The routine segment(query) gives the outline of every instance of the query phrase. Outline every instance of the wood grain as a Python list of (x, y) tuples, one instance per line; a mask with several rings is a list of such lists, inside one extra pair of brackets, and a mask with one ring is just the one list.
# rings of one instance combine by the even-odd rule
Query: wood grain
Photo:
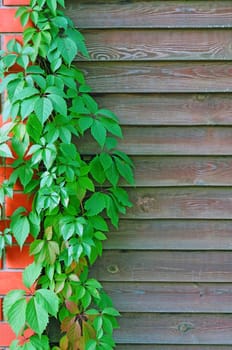
[[(161, 30), (146, 30), (142, 29), (134, 30), (119, 30), (105, 29), (103, 30), (87, 30), (83, 31), (86, 41), (87, 47), (90, 54), (90, 59), (94, 61), (146, 61), (153, 60), (157, 61), (168, 60), (172, 61), (179, 60), (232, 60), (231, 30), (180, 30), (169, 30), (165, 29)], [(77, 60), (84, 60), (80, 55)]]
[(94, 94), (99, 104), (100, 108), (103, 107), (113, 110), (119, 117), (121, 125), (193, 125), (232, 125), (232, 98), (231, 94), (108, 94)]
[(142, 219), (231, 219), (232, 207), (232, 188), (216, 188), (144, 188), (128, 189), (130, 198), (134, 206), (128, 210), (127, 217), (135, 219), (141, 218)]
[(150, 313), (154, 312), (161, 313), (179, 313), (183, 312), (194, 313), (232, 313), (232, 288), (231, 284), (219, 283), (221, 284), (209, 283), (150, 283), (144, 282), (140, 283), (106, 282), (102, 284), (106, 291), (114, 301), (114, 304), (120, 312), (145, 312)]
[[(211, 155), (231, 155), (232, 143), (232, 127), (150, 127), (146, 126), (142, 127), (134, 126), (126, 127), (122, 127), (124, 140), (120, 140), (118, 148), (130, 155)], [(81, 139), (77, 141), (77, 145), (81, 153), (88, 155), (95, 154), (96, 150), (96, 143), (92, 137), (86, 137), (84, 143)]]
[(74, 0), (68, 0), (66, 14), (70, 16), (79, 28), (183, 28), (199, 28), (231, 27), (232, 6), (230, 1), (216, 1), (212, 0), (206, 1), (187, 1), (182, 0), (176, 1), (169, 0), (161, 1), (152, 0), (134, 1), (109, 0), (105, 1), (83, 0), (77, 2)]
[(177, 251), (106, 251), (100, 259), (95, 264), (92, 270), (92, 275), (101, 281), (116, 282), (204, 282), (231, 282), (232, 274), (232, 252), (202, 251), (193, 251), (191, 252)]
[(200, 62), (128, 62), (76, 62), (76, 66), (80, 69), (84, 71), (87, 79), (87, 83), (91, 86), (93, 92), (104, 93), (109, 92), (120, 93), (124, 92), (142, 93), (163, 92), (167, 93), (172, 92), (190, 93), (197, 92), (232, 92), (232, 71), (231, 64), (226, 62), (217, 63), (207, 62), (204, 63)]
[[(172, 156), (149, 156), (145, 157), (139, 156), (134, 156), (131, 158), (135, 167), (134, 173), (135, 171), (136, 186), (141, 186), (145, 187), (150, 186), (165, 186), (232, 186), (232, 157), (213, 157), (204, 156), (206, 157)], [(126, 182), (121, 182), (124, 187)]]
[(145, 342), (149, 344), (195, 344), (199, 346), (199, 344), (213, 344), (217, 345), (224, 344), (232, 344), (231, 331), (232, 333), (232, 319), (231, 315), (225, 315), (219, 314), (213, 315), (201, 314), (203, 315), (181, 314), (174, 315), (172, 314), (138, 314), (130, 313), (128, 314), (124, 314), (120, 321), (121, 328), (115, 332), (115, 337), (118, 343), (143, 343)]
[(232, 224), (232, 220), (180, 220), (176, 219), (172, 220), (130, 220), (122, 219), (118, 230), (111, 228), (110, 230), (109, 239), (104, 244), (104, 249), (109, 250), (149, 250), (228, 250), (232, 250), (232, 239), (231, 241)]

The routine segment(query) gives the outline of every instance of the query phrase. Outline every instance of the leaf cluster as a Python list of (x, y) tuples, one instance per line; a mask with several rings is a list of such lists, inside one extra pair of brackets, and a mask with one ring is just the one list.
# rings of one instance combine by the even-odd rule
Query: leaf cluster
[[(82, 34), (76, 30), (72, 22), (60, 9), (65, 5), (63, 0), (31, 0), (30, 6), (19, 8), (17, 14), (25, 28), (23, 34), (23, 44), (13, 39), (8, 43), (6, 51), (1, 51), (0, 70), (1, 79), (0, 90), (5, 96), (3, 115), (4, 124), (0, 129), (0, 157), (12, 159), (13, 172), (8, 180), (4, 181), (0, 189), (0, 204), (4, 205), (5, 196), (12, 197), (16, 183), (20, 182), (24, 193), (33, 196), (32, 210), (29, 212), (23, 207), (18, 208), (12, 215), (9, 228), (0, 233), (0, 253), (7, 244), (12, 245), (13, 237), (21, 248), (30, 234), (34, 239), (30, 246), (30, 253), (34, 258), (34, 262), (25, 269), (23, 276), (24, 283), (29, 292), (29, 296), (20, 290), (10, 292), (6, 297), (4, 303), (4, 315), (18, 337), (23, 336), (30, 329), (35, 333), (22, 343), (19, 338), (12, 343), (11, 349), (50, 349), (49, 339), (46, 334), (48, 321), (52, 317), (59, 319), (61, 330), (60, 344), (53, 349), (68, 350), (109, 350), (114, 348), (113, 329), (118, 326), (116, 318), (119, 314), (97, 280), (88, 277), (89, 268), (102, 253), (102, 244), (109, 229), (109, 222), (117, 228), (120, 215), (126, 213), (126, 208), (132, 205), (125, 189), (120, 186), (120, 178), (133, 185), (133, 164), (128, 156), (117, 149), (118, 139), (123, 137), (118, 119), (112, 111), (100, 108), (90, 93), (91, 89), (86, 83), (84, 75), (77, 67), (75, 58), (78, 54), (88, 58), (88, 54)], [(79, 150), (79, 144), (87, 141), (90, 135), (96, 144), (91, 157), (85, 157)], [(11, 72), (15, 65), (21, 68), (15, 73)], [(29, 20), (33, 25), (26, 27)]]

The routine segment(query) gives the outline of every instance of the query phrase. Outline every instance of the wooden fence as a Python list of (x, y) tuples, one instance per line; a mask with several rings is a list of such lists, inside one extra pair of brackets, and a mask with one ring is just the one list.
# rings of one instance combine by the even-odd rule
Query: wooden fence
[[(117, 350), (217, 350), (230, 349), (232, 344), (232, 186), (232, 63), (232, 2), (225, 0), (201, 1), (167, 0), (163, 1), (141, 0), (124, 1), (116, 0), (68, 0), (67, 12), (85, 35), (91, 58), (89, 62), (79, 59), (75, 64), (86, 72), (87, 78), (100, 105), (110, 108), (119, 116), (125, 137), (119, 147), (132, 156), (136, 167), (136, 187), (128, 188), (134, 206), (122, 220), (119, 231), (112, 230), (103, 256), (92, 273), (100, 279), (122, 313), (121, 328), (115, 334), (118, 343)], [(94, 146), (91, 142), (81, 147), (84, 153), (91, 154)]]

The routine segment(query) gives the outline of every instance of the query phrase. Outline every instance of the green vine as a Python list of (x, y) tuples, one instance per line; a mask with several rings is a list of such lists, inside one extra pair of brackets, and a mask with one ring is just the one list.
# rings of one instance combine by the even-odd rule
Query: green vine
[[(90, 94), (91, 90), (85, 81), (84, 75), (73, 62), (77, 54), (88, 58), (88, 54), (82, 34), (76, 30), (71, 20), (59, 9), (65, 6), (64, 0), (31, 0), (30, 6), (18, 8), (17, 15), (25, 28), (23, 34), (23, 45), (13, 39), (8, 43), (6, 51), (1, 51), (0, 69), (1, 77), (0, 92), (5, 94), (3, 117), (4, 124), (0, 129), (0, 158), (13, 158), (13, 171), (9, 179), (5, 180), (0, 188), (0, 203), (3, 208), (5, 196), (13, 197), (15, 183), (21, 182), (23, 193), (34, 196), (30, 213), (22, 206), (15, 211), (10, 219), (10, 226), (0, 233), (0, 251), (2, 255), (6, 246), (11, 245), (14, 238), (21, 248), (30, 234), (34, 237), (33, 241), (30, 245), (30, 253), (34, 258), (34, 262), (23, 271), (23, 280), (26, 290), (14, 290), (8, 293), (4, 300), (4, 316), (11, 326), (17, 337), (12, 343), (10, 350), (45, 350), (49, 349), (72, 350), (109, 350), (114, 348), (113, 329), (118, 327), (117, 318), (119, 314), (97, 280), (89, 277), (89, 268), (102, 253), (102, 244), (109, 230), (108, 220), (117, 228), (120, 213), (124, 214), (127, 207), (131, 206), (127, 192), (119, 186), (119, 178), (124, 178), (128, 183), (133, 184), (133, 164), (126, 154), (116, 149), (117, 139), (123, 136), (118, 120), (114, 113), (106, 109), (100, 109), (97, 103)], [(92, 158), (81, 155), (79, 145), (88, 142), (90, 134), (96, 145)], [(55, 318), (60, 327), (59, 345), (53, 345), (48, 327)], [(13, 73), (15, 65), (19, 67), (18, 72)], [(27, 28), (28, 20), (32, 24)]]

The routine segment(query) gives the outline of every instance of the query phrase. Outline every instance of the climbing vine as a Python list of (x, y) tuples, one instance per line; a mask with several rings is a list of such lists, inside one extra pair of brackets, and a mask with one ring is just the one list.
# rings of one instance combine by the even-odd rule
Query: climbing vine
[[(1, 51), (0, 70), (1, 78), (0, 91), (5, 97), (3, 112), (3, 125), (0, 129), (0, 158), (12, 158), (13, 173), (5, 180), (0, 188), (0, 203), (3, 208), (5, 197), (13, 197), (15, 184), (20, 182), (24, 193), (33, 196), (31, 212), (22, 206), (17, 208), (10, 219), (10, 226), (0, 233), (0, 251), (3, 255), (5, 247), (12, 244), (13, 238), (22, 247), (30, 234), (34, 238), (30, 246), (30, 253), (35, 259), (23, 272), (23, 280), (26, 290), (11, 290), (4, 299), (4, 316), (16, 334), (16, 338), (12, 343), (10, 349), (35, 350), (109, 350), (114, 348), (113, 329), (118, 327), (117, 318), (119, 314), (97, 280), (89, 277), (89, 268), (102, 253), (102, 243), (107, 237), (109, 223), (117, 227), (120, 213), (124, 214), (127, 207), (131, 206), (127, 192), (119, 186), (120, 179), (124, 178), (129, 184), (133, 184), (133, 164), (126, 154), (117, 149), (117, 139), (123, 137), (118, 119), (112, 111), (100, 108), (90, 93), (92, 89), (86, 84), (84, 75), (74, 58), (79, 55), (88, 59), (88, 54), (82, 34), (76, 30), (71, 20), (60, 10), (65, 7), (64, 0), (31, 0), (30, 5), (18, 8), (17, 15), (24, 27), (22, 44), (15, 40), (10, 40), (5, 51)], [(49, 324), (55, 319), (60, 328), (60, 337), (55, 346), (49, 335)], [(94, 144), (92, 157), (80, 153), (83, 145), (91, 139)]]

